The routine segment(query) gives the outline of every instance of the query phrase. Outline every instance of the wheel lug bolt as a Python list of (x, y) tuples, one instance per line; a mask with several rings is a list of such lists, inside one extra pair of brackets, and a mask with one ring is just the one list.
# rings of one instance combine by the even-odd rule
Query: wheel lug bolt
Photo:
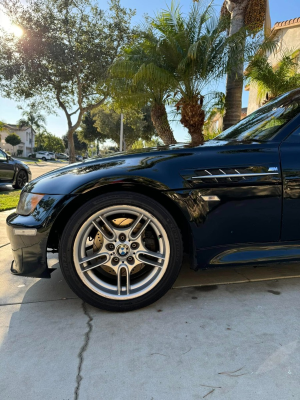
[(117, 263), (119, 262), (119, 258), (118, 257), (114, 257), (113, 260), (116, 264)]
[(137, 249), (139, 246), (139, 244), (134, 242), (134, 243), (131, 244), (131, 248), (133, 249)]
[(116, 249), (115, 248), (114, 244), (110, 243), (111, 244), (107, 244), (107, 246), (106, 246), (108, 250), (112, 251), (112, 250)]
[(122, 233), (119, 235), (119, 240), (123, 242), (126, 240), (126, 235)]
[(131, 256), (130, 256), (126, 259), (130, 262), (134, 261), (133, 260), (133, 257)]

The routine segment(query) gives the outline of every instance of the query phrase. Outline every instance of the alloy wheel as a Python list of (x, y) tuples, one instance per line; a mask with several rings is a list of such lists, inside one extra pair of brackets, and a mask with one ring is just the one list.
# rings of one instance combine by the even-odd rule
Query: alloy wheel
[(25, 171), (21, 171), (18, 173), (17, 180), (17, 184), (19, 188), (23, 188), (24, 186), (27, 182), (27, 175)]
[(84, 222), (78, 231), (74, 242), (73, 253), (73, 258), (77, 274), (85, 285), (96, 293), (107, 298), (117, 300), (127, 300), (141, 296), (153, 289), (163, 277), (168, 266), (170, 255), (170, 243), (166, 232), (163, 226), (154, 216), (139, 207), (125, 205), (108, 207), (94, 214)]

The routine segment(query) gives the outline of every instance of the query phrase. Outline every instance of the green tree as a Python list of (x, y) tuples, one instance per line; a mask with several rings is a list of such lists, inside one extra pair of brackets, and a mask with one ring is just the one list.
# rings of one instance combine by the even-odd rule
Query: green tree
[[(0, 132), (4, 130), (4, 123), (0, 121)], [(1, 134), (0, 133), (0, 142), (2, 138)]]
[(156, 147), (164, 144), (158, 139), (152, 139), (148, 141), (143, 141), (142, 139), (138, 139), (140, 140), (134, 142), (131, 148), (134, 149), (141, 149), (145, 148)]
[[(229, 35), (234, 35), (242, 29), (249, 28), (250, 32), (254, 33), (262, 29), (265, 23), (265, 33), (267, 38), (270, 33), (270, 24), (271, 26), (269, 7), (269, 0), (225, 0), (222, 9), (222, 13), (229, 16), (231, 20)], [(229, 72), (227, 76), (226, 89), (226, 112), (223, 123), (225, 129), (239, 122), (241, 118), (243, 84), (243, 76), (245, 57), (240, 57), (233, 68)], [(243, 55), (246, 44), (246, 36), (240, 50)]]
[(88, 111), (84, 116), (82, 120), (81, 127), (81, 128), (78, 132), (78, 136), (79, 140), (88, 143), (88, 144), (96, 142), (97, 154), (98, 156), (99, 152), (99, 142), (104, 141), (104, 137), (103, 136), (95, 125), (95, 121), (90, 111)]
[(258, 90), (259, 101), (269, 100), (286, 92), (300, 87), (300, 73), (298, 73), (298, 63), (293, 59), (293, 55), (285, 54), (281, 57), (277, 65), (274, 67), (270, 64), (266, 56), (258, 54), (249, 64), (246, 71), (246, 76), (249, 82), (257, 84)]
[(44, 146), (44, 150), (53, 152), (58, 153), (64, 152), (65, 147), (62, 139), (50, 133), (48, 133), (45, 135)]
[(142, 107), (145, 106), (150, 106), (151, 119), (156, 131), (158, 135), (166, 145), (172, 144), (176, 143), (173, 132), (170, 126), (166, 109), (166, 103), (172, 92), (175, 90), (176, 84), (172, 76), (165, 72), (167, 67), (164, 56), (157, 51), (159, 43), (158, 38), (154, 35), (152, 26), (144, 32), (140, 32), (138, 36), (134, 38), (134, 42), (126, 49), (111, 69), (112, 83), (112, 96), (122, 109), (133, 105)]
[(121, 47), (127, 44), (132, 35), (131, 25), (131, 18), (134, 14), (133, 10), (128, 11), (120, 6), (120, 0), (110, 0), (109, 9), (104, 11), (100, 9), (97, 3), (89, 0), (30, 0), (24, 5), (22, 0), (16, 0), (12, 2), (4, 1), (4, 10), (10, 17), (12, 21), (23, 29), (24, 33), (18, 40), (6, 33), (2, 32), (0, 38), (1, 57), (0, 61), (1, 89), (3, 95), (18, 99), (32, 99), (50, 111), (56, 106), (60, 107), (66, 117), (68, 129), (67, 131), (70, 162), (75, 162), (75, 151), (73, 135), (80, 125), (83, 115), (104, 103), (109, 94), (108, 88), (105, 83), (109, 68), (117, 57)]
[(43, 131), (38, 132), (35, 137), (35, 145), (36, 143), (35, 151), (38, 151), (45, 150), (44, 148), (46, 136), (49, 133), (45, 130), (41, 130)]
[(241, 47), (245, 41), (246, 31), (240, 31), (228, 37), (227, 30), (230, 25), (230, 20), (224, 17), (216, 18), (212, 2), (205, 8), (200, 4), (194, 3), (187, 17), (180, 8), (173, 3), (170, 8), (158, 14), (156, 18), (152, 21), (152, 25), (159, 39), (157, 50), (165, 59), (166, 67), (163, 71), (156, 71), (153, 79), (163, 79), (162, 73), (165, 75), (165, 81), (176, 80), (176, 88), (175, 95), (177, 111), (181, 113), (181, 123), (188, 129), (192, 144), (197, 145), (203, 143), (203, 127), (205, 119), (204, 105), (204, 94), (207, 87), (221, 78), (238, 62), (241, 56)]
[[(140, 139), (148, 141), (152, 139), (153, 136), (157, 135), (149, 117), (150, 108), (146, 108), (141, 111), (135, 110), (127, 110), (126, 114), (124, 114), (124, 139), (127, 148), (131, 148), (134, 142)], [(115, 110), (112, 104), (105, 107), (101, 107), (95, 112), (94, 116), (98, 129), (106, 139), (112, 139), (118, 146), (120, 141), (120, 133), (121, 113), (119, 109)]]
[[(80, 140), (78, 135), (76, 131), (74, 134), (74, 146), (76, 151), (82, 154), (86, 153), (88, 146), (86, 142)], [(67, 134), (62, 137), (65, 149), (68, 149), (68, 136)]]
[(12, 133), (8, 135), (7, 136), (5, 139), (6, 143), (10, 144), (13, 148), (13, 154), (14, 152), (14, 147), (20, 144), (21, 143), (21, 139), (20, 136), (15, 133)]

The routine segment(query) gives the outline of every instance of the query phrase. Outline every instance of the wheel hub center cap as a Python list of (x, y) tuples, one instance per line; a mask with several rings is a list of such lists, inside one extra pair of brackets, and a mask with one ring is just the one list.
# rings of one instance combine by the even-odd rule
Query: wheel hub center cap
[(117, 247), (117, 251), (120, 256), (123, 257), (127, 256), (129, 252), (129, 246), (125, 244), (122, 244)]

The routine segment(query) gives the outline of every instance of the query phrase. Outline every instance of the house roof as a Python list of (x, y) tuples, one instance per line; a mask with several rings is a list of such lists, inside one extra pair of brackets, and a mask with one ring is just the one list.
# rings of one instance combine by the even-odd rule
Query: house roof
[(24, 131), (30, 128), (29, 126), (25, 126), (21, 128), (18, 125), (14, 124), (8, 124), (4, 123), (3, 125), (4, 127), (9, 129), (12, 130)]
[(300, 25), (300, 17), (298, 18), (296, 18), (280, 22), (276, 22), (272, 30), (273, 31), (286, 28), (287, 27), (291, 27)]

